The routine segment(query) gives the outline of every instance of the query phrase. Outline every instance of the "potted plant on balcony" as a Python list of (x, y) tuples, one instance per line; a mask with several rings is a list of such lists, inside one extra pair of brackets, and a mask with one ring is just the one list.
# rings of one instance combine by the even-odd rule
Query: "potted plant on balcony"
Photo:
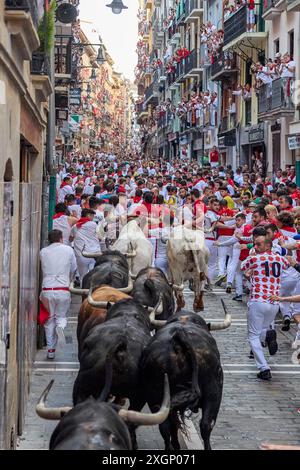
[(40, 41), (40, 46), (38, 50), (33, 53), (32, 58), (31, 69), (32, 73), (41, 74), (47, 73), (47, 68), (46, 63), (47, 59), (51, 54), (54, 47), (55, 33), (55, 14), (57, 7), (56, 0), (52, 0), (47, 11), (44, 12), (44, 14), (39, 23), (38, 30), (38, 34)]

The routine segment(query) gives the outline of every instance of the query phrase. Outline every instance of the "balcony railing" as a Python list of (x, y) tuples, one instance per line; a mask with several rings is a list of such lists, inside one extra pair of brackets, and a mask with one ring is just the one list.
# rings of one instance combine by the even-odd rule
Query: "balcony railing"
[(173, 117), (171, 113), (170, 112), (166, 112), (163, 116), (158, 119), (158, 121), (157, 126), (159, 130), (163, 130), (168, 127), (171, 123), (172, 121), (172, 117)]
[(193, 69), (199, 69), (201, 68), (200, 63), (200, 53), (199, 49), (194, 49), (189, 56), (184, 59), (184, 73), (186, 74), (190, 73)]
[(39, 19), (41, 15), (40, 16), (40, 11), (39, 6), (40, 2), (37, 0), (5, 0), (5, 9), (8, 10), (22, 10), (30, 13), (32, 18), (33, 23), (36, 29), (38, 28)]
[(292, 97), (291, 90), (291, 84), (288, 78), (280, 78), (273, 81), (269, 84), (265, 84), (261, 86), (259, 90), (258, 101), (258, 110), (259, 114), (269, 113), (277, 111), (280, 112), (289, 111), (293, 112), (295, 108)]
[(167, 82), (169, 88), (174, 82), (177, 78), (176, 76), (176, 72), (172, 73), (168, 73), (167, 76)]
[(232, 129), (236, 127), (237, 124), (236, 115), (232, 113), (225, 116), (223, 116), (221, 120), (220, 127), (220, 132), (225, 132)]
[(212, 65), (211, 66), (211, 77), (215, 77), (216, 76), (221, 77), (222, 73), (226, 74), (233, 70), (236, 70), (236, 55), (233, 53), (228, 53), (220, 52), (222, 53), (218, 57), (214, 57), (214, 61)]
[[(224, 21), (224, 45), (229, 43), (243, 34), (247, 32), (247, 6), (245, 5), (237, 11)], [(258, 25), (255, 23), (254, 28), (255, 32), (258, 32)]]
[(186, 17), (190, 16), (193, 12), (195, 13), (196, 11), (203, 10), (203, 0), (187, 0), (186, 3), (185, 7), (185, 11)]
[(275, 2), (276, 4), (275, 0), (263, 0), (263, 14), (267, 12), (266, 11), (270, 9), (271, 8), (275, 8)]
[(184, 22), (184, 21), (186, 14), (186, 1), (184, 0), (180, 0), (180, 1), (177, 7), (176, 14), (176, 21), (178, 25), (179, 25)]

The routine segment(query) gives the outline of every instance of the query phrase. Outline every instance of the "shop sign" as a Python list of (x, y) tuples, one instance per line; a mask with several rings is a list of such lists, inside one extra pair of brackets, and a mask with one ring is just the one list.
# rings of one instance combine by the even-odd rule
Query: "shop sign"
[(218, 147), (225, 147), (225, 136), (221, 136), (223, 137), (219, 137), (218, 140)]
[(289, 150), (294, 150), (300, 148), (300, 135), (296, 136), (288, 137), (288, 144)]
[(260, 126), (254, 126), (249, 129), (249, 143), (260, 142), (264, 140), (264, 131), (263, 127), (259, 125)]
[(81, 92), (82, 92), (81, 88), (74, 88), (69, 91), (69, 103), (70, 105), (79, 106), (81, 105)]

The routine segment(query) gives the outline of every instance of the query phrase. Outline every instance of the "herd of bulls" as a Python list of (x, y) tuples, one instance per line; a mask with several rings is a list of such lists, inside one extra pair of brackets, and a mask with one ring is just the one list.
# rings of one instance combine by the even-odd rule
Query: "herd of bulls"
[[(69, 449), (126, 450), (137, 449), (136, 426), (158, 424), (167, 450), (180, 448), (178, 437), (178, 429), (185, 430), (185, 416), (187, 411), (195, 413), (202, 409), (200, 429), (205, 449), (210, 449), (210, 435), (216, 421), (222, 397), (223, 375), (218, 348), (210, 330), (227, 328), (232, 321), (224, 306), (225, 322), (208, 325), (199, 314), (183, 309), (177, 297), (177, 310), (176, 314), (173, 291), (174, 283), (170, 284), (163, 272), (159, 269), (147, 266), (145, 246), (141, 253), (139, 270), (135, 264), (139, 248), (138, 244), (132, 239), (129, 244), (131, 250), (127, 254), (128, 241), (122, 248), (123, 254), (117, 250), (109, 251), (101, 255), (84, 253), (85, 256), (93, 256), (97, 260), (94, 269), (85, 276), (81, 289), (70, 288), (73, 293), (82, 295), (83, 301), (79, 312), (77, 333), (80, 368), (73, 389), (73, 408), (47, 408), (46, 399), (53, 382), (45, 390), (37, 406), (37, 413), (41, 418), (60, 420), (51, 438), (50, 449)], [(141, 412), (145, 404), (149, 405), (150, 413)], [(201, 273), (197, 272), (196, 282), (202, 282)], [(129, 409), (122, 408), (126, 398), (129, 402)], [(185, 279), (180, 278), (175, 281), (181, 284)]]

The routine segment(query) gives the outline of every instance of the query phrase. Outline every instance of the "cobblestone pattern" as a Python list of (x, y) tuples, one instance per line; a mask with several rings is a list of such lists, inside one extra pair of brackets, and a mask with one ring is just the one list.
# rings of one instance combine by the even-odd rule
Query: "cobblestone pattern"
[[(220, 299), (223, 298), (232, 315), (233, 323), (229, 330), (214, 333), (220, 351), (224, 373), (223, 399), (217, 422), (212, 434), (211, 440), (213, 449), (258, 449), (261, 442), (300, 444), (300, 414), (296, 412), (300, 405), (300, 366), (293, 366), (291, 360), (291, 343), (296, 332), (293, 326), (290, 332), (282, 332), (280, 326), (277, 326), (279, 350), (276, 356), (268, 358), (273, 374), (272, 382), (263, 382), (256, 378), (256, 370), (252, 359), (248, 359), (249, 348), (246, 336), (246, 303), (237, 303), (231, 300), (232, 295), (227, 295), (223, 289), (218, 288), (211, 294), (206, 294), (203, 316), (207, 319), (221, 319), (224, 315)], [(56, 380), (49, 398), (49, 405), (71, 405), (71, 400), (73, 383), (76, 376), (77, 360), (76, 320), (80, 302), (79, 298), (73, 298), (70, 320), (66, 332), (68, 342), (63, 351), (58, 351), (55, 362), (64, 363), (56, 365), (56, 370), (50, 372), (45, 350), (38, 351), (34, 370), (32, 374), (30, 398), (27, 411), (24, 432), (19, 441), (19, 449), (47, 449), (50, 437), (56, 423), (42, 420), (36, 415), (34, 409), (40, 394), (52, 378)], [(163, 449), (163, 443), (157, 427), (138, 429), (138, 441), (140, 449)], [(184, 290), (188, 308), (192, 307), (193, 295), (190, 291)], [(199, 420), (201, 416), (193, 415), (192, 421), (199, 432)]]

